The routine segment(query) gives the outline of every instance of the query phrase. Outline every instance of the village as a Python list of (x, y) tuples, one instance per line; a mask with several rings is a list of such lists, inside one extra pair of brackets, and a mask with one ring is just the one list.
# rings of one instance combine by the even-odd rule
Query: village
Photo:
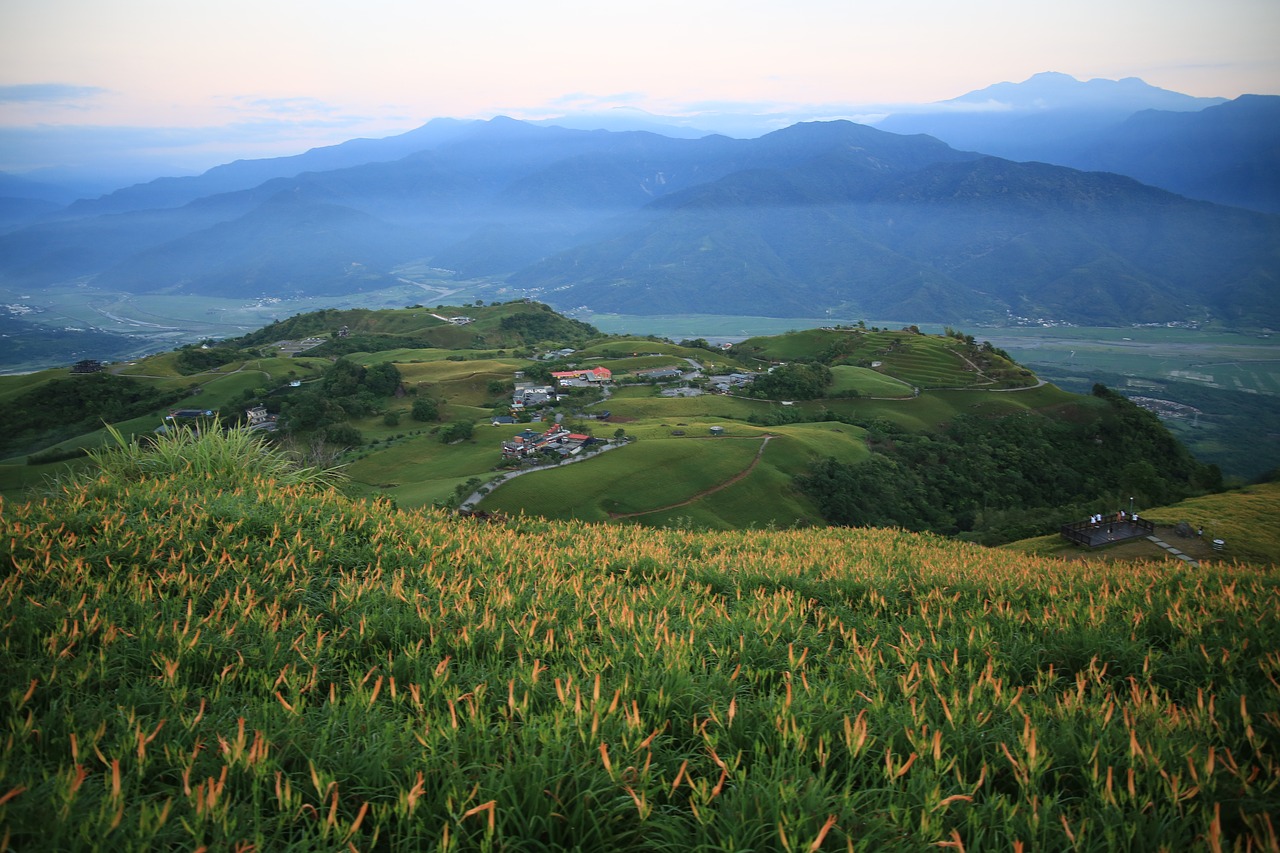
[[(550, 372), (554, 385), (523, 381), (524, 372), (517, 372), (510, 407), (510, 415), (496, 416), (491, 421), (494, 426), (523, 422), (541, 422), (548, 416), (544, 410), (557, 404), (569, 389), (594, 388), (601, 390), (601, 400), (607, 400), (614, 380), (614, 371), (602, 365)], [(658, 393), (663, 396), (695, 396), (707, 393), (728, 394), (734, 388), (749, 385), (755, 374), (745, 373), (705, 376), (699, 364), (690, 358), (688, 367), (673, 365), (639, 369), (626, 374), (627, 384), (653, 384), (661, 387)], [(556, 414), (552, 425), (541, 433), (530, 427), (502, 443), (502, 459), (525, 462), (537, 459), (556, 461), (577, 456), (596, 445), (605, 445), (606, 441), (581, 432), (575, 432), (560, 424), (563, 414)], [(610, 411), (582, 415), (589, 420), (609, 421)], [(556, 359), (573, 355), (572, 349), (546, 354)]]

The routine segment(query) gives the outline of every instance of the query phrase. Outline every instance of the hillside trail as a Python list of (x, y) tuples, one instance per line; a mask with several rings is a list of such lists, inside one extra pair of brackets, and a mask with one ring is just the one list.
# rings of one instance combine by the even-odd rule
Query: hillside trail
[[(665, 506), (644, 511), (629, 513), (608, 513), (611, 520), (627, 519), (665, 511), (688, 505), (737, 483), (746, 477), (758, 466), (767, 445), (774, 436), (765, 436), (754, 458), (748, 466), (725, 481), (702, 491), (685, 500)], [(709, 440), (723, 440), (721, 439), (705, 439)]]
[[(969, 386), (962, 388), (941, 388), (932, 390), (960, 390), (998, 392), (1003, 393), (1032, 390), (1044, 386), (1048, 381), (1037, 377), (1037, 381), (1034, 385), (1011, 388), (993, 388)], [(995, 384), (995, 380), (985, 374), (981, 368), (962, 353), (952, 350), (953, 354), (965, 362), (982, 381), (978, 385), (985, 386)]]

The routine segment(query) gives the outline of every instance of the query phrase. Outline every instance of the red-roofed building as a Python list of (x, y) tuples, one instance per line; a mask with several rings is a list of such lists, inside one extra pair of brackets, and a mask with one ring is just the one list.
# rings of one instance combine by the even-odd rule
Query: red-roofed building
[(610, 382), (613, 374), (607, 367), (599, 366), (589, 369), (552, 372), (552, 377), (558, 380), (576, 380), (590, 382)]

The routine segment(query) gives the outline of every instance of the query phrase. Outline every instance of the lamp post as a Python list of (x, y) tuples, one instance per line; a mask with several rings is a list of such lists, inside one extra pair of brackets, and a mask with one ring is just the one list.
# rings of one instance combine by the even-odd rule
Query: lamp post
[(1130, 509), (1129, 514), (1131, 520), (1133, 516), (1134, 506), (1134, 497), (1131, 496), (1129, 500), (1130, 500)]

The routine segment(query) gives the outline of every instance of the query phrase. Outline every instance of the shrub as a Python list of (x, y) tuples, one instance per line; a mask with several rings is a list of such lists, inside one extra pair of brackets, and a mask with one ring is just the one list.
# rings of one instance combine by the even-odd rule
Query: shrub
[(178, 475), (191, 475), (220, 486), (244, 485), (261, 478), (275, 480), (286, 485), (332, 486), (343, 478), (338, 469), (303, 465), (291, 455), (270, 446), (263, 435), (240, 429), (222, 430), (214, 427), (203, 432), (189, 426), (179, 426), (162, 435), (147, 435), (136, 441), (127, 440), (115, 426), (106, 426), (114, 443), (100, 449), (85, 451), (95, 466), (84, 476), (95, 476), (123, 482)]

